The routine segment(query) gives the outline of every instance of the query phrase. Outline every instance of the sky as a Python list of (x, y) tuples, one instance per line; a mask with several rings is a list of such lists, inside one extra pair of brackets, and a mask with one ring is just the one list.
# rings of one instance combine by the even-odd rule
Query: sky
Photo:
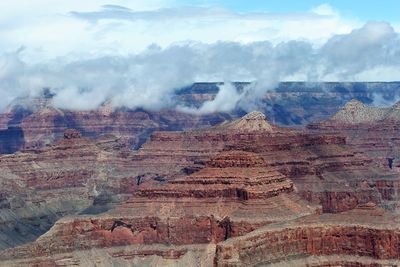
[(387, 21), (397, 30), (400, 22), (396, 15), (396, 10), (400, 10), (400, 2), (393, 0), (376, 1), (370, 0), (343, 0), (327, 1), (307, 0), (303, 1), (287, 0), (274, 1), (268, 0), (239, 1), (195, 0), (149, 0), (145, 1), (125, 0), (91, 0), (85, 1), (73, 0), (65, 1), (43, 0), (17, 0), (13, 1), (1, 1), (0, 9), (5, 11), (0, 13), (0, 50), (5, 51), (14, 51), (21, 47), (25, 48), (22, 56), (32, 62), (37, 62), (65, 55), (83, 57), (111, 54), (139, 53), (152, 43), (165, 47), (174, 43), (188, 41), (198, 41), (209, 43), (220, 41), (232, 41), (244, 43), (267, 40), (275, 44), (286, 40), (307, 40), (318, 46), (335, 34), (345, 34), (369, 21)]
[(400, 2), (396, 0), (386, 0), (382, 1), (370, 0), (337, 0), (331, 1), (309, 0), (298, 1), (290, 0), (282, 0), (278, 1), (270, 0), (258, 0), (244, 1), (240, 0), (210, 1), (203, 1), (181, 1), (182, 4), (214, 5), (219, 5), (241, 12), (257, 11), (272, 12), (304, 12), (308, 11), (313, 7), (323, 4), (327, 4), (340, 11), (343, 15), (361, 19), (362, 20), (379, 20), (396, 21), (398, 18), (398, 11), (400, 7)]
[[(145, 1), (125, 0), (72, 0), (66, 1), (44, 0), (15, 0), (0, 2), (0, 84), (0, 109), (4, 109), (18, 97), (33, 97), (39, 94), (45, 86), (55, 93), (54, 105), (61, 108), (94, 109), (106, 101), (115, 106), (140, 107), (152, 109), (174, 107), (189, 112), (209, 112), (231, 109), (240, 104), (250, 109), (254, 101), (281, 81), (291, 80), (314, 81), (387, 81), (400, 80), (400, 20), (396, 13), (400, 8), (400, 1), (346, 0), (325, 1), (311, 0), (299, 1), (282, 0), (278, 1), (266, 0), (241, 1), (237, 0), (149, 0)], [(199, 81), (252, 81), (252, 86), (240, 94), (230, 85), (221, 88), (221, 96), (197, 109), (176, 106), (172, 96), (177, 88)], [(220, 104), (227, 101), (227, 105)]]

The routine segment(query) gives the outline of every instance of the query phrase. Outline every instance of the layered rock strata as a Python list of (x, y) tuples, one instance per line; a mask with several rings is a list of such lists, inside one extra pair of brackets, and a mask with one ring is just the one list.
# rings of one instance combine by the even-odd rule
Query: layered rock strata
[[(64, 131), (68, 128), (78, 128), (84, 136), (94, 137), (104, 134), (110, 134), (127, 139), (130, 146), (137, 149), (149, 136), (154, 130), (182, 130), (209, 126), (218, 124), (227, 119), (237, 118), (244, 114), (243, 110), (238, 109), (228, 113), (216, 113), (207, 115), (195, 116), (171, 110), (153, 111), (118, 109), (113, 109), (107, 101), (96, 110), (88, 111), (78, 111), (54, 108), (52, 104), (53, 93), (49, 89), (45, 89), (41, 97), (28, 99), (18, 98), (9, 107), (4, 114), (0, 114), (0, 153), (11, 153), (26, 148), (39, 147), (50, 143), (56, 139), (61, 138)], [(257, 108), (267, 114), (271, 121), (280, 125), (292, 125), (303, 126), (309, 123), (325, 119), (337, 112), (342, 104), (354, 97), (368, 104), (381, 100), (388, 102), (398, 98), (398, 90), (400, 83), (396, 82), (386, 83), (322, 83), (286, 82), (280, 84), (276, 90), (268, 92), (259, 102)], [(197, 83), (176, 91), (175, 101), (178, 106), (199, 107), (206, 101), (213, 100), (218, 92), (219, 83)], [(236, 87), (240, 91), (247, 86), (252, 86), (247, 83), (235, 83)]]
[[(37, 262), (41, 264), (54, 254), (69, 254), (81, 250), (112, 248), (122, 246), (155, 245), (152, 251), (145, 247), (137, 247), (135, 252), (131, 252), (133, 258), (141, 255), (180, 258), (188, 252), (188, 248), (165, 253), (158, 245), (164, 246), (203, 245), (203, 247), (223, 241), (234, 236), (243, 235), (267, 224), (289, 220), (320, 212), (320, 208), (303, 200), (294, 192), (293, 183), (277, 171), (263, 166), (264, 160), (255, 153), (240, 151), (230, 151), (221, 153), (206, 162), (205, 168), (184, 177), (178, 177), (165, 184), (149, 183), (142, 183), (129, 199), (120, 206), (100, 215), (67, 217), (58, 221), (51, 230), (31, 244), (4, 251), (0, 259), (14, 263), (16, 258), (18, 264), (30, 264)], [(72, 257), (81, 264), (80, 260)]]
[[(253, 112), (239, 120), (205, 129), (182, 132), (157, 132), (137, 151), (128, 151), (122, 140), (109, 135), (94, 139), (84, 138), (77, 130), (68, 130), (63, 135), (65, 139), (43, 148), (0, 157), (2, 191), (0, 195), (0, 212), (4, 214), (0, 234), (4, 250), (0, 254), (0, 262), (10, 266), (56, 264), (90, 265), (88, 261), (95, 261), (97, 255), (111, 264), (130, 265), (132, 261), (145, 266), (169, 261), (173, 264), (208, 263), (224, 266), (243, 266), (284, 262), (311, 261), (319, 265), (335, 263), (339, 254), (351, 257), (343, 263), (368, 264), (393, 263), (398, 252), (396, 245), (385, 246), (392, 254), (383, 257), (382, 250), (369, 244), (379, 244), (378, 236), (387, 237), (396, 244), (398, 218), (370, 204), (354, 211), (348, 211), (365, 203), (373, 202), (394, 211), (398, 201), (391, 186), (398, 183), (398, 175), (392, 171), (379, 169), (368, 156), (348, 145), (345, 136), (329, 133), (325, 134), (280, 128), (269, 124), (262, 113)], [(53, 227), (34, 242), (28, 244), (60, 218)], [(377, 225), (377, 220), (392, 225), (382, 230)], [(331, 215), (317, 215), (322, 212), (347, 212)], [(322, 241), (328, 244), (326, 250), (320, 245)], [(263, 254), (265, 245), (271, 253)], [(364, 221), (371, 222), (372, 226), (364, 225)], [(285, 252), (292, 257), (283, 259)], [(90, 215), (94, 212), (104, 212), (97, 215)], [(356, 256), (367, 257), (360, 261)], [(333, 257), (326, 262), (324, 257)], [(47, 223), (40, 223), (42, 217)]]
[(134, 186), (136, 178), (131, 176), (131, 168), (125, 154), (124, 143), (112, 136), (104, 137), (94, 140), (80, 137), (80, 133), (75, 130), (65, 131), (65, 139), (41, 149), (28, 152), (0, 156), (0, 233), (1, 239), (0, 248), (18, 245), (34, 239), (48, 230), (56, 220), (66, 215), (82, 212), (92, 207), (94, 203), (100, 202), (105, 198), (105, 204), (119, 203), (124, 197), (124, 191), (128, 184)]
[(307, 216), (290, 222), (269, 225), (258, 229), (244, 236), (233, 238), (218, 244), (215, 260), (215, 266), (298, 266), (332, 266), (336, 264), (340, 266), (397, 266), (400, 261), (400, 249), (399, 245), (400, 235), (399, 228), (400, 218), (380, 209), (367, 207), (338, 214), (327, 214)]
[(374, 161), (378, 165), (382, 168), (395, 170), (399, 171), (400, 161), (400, 141), (398, 137), (400, 130), (400, 112), (399, 103), (387, 108), (373, 107), (367, 106), (356, 100), (353, 100), (348, 103), (335, 115), (329, 119), (308, 125), (307, 128), (314, 131), (323, 132), (339, 132), (345, 135), (348, 143), (357, 149), (364, 152), (370, 156)]
[[(329, 212), (343, 211), (354, 208), (359, 204), (366, 203), (370, 201), (395, 208), (396, 204), (391, 200), (397, 200), (397, 193), (398, 175), (390, 170), (384, 170), (376, 166), (371, 158), (348, 145), (345, 136), (329, 133), (310, 133), (306, 131), (285, 129), (272, 126), (262, 127), (264, 119), (262, 114), (254, 116), (255, 112), (250, 116), (259, 118), (259, 120), (251, 121), (244, 119), (216, 127), (201, 130), (182, 132), (157, 132), (152, 135), (150, 141), (144, 144), (135, 156), (149, 172), (155, 172), (156, 165), (159, 173), (167, 173), (171, 171), (189, 173), (204, 167), (204, 163), (210, 156), (214, 156), (222, 151), (230, 151), (235, 150), (256, 153), (263, 158), (263, 166), (274, 169), (292, 179), (301, 195), (308, 200), (322, 204), (324, 211)], [(254, 124), (255, 130), (247, 131), (235, 130), (235, 126), (247, 123)], [(174, 154), (174, 158), (169, 157)]]

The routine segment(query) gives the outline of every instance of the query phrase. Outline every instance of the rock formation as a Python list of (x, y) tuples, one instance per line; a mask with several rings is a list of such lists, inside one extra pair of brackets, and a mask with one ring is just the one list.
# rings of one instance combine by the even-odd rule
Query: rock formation
[(357, 149), (366, 153), (382, 168), (398, 170), (399, 166), (400, 152), (400, 144), (398, 136), (400, 132), (400, 120), (399, 103), (387, 108), (374, 107), (370, 107), (353, 100), (335, 115), (331, 119), (308, 125), (309, 130), (321, 132), (339, 132), (345, 135), (348, 143)]
[(400, 262), (400, 249), (398, 243), (400, 239), (399, 226), (399, 217), (379, 209), (373, 208), (366, 209), (361, 208), (339, 214), (327, 214), (307, 216), (293, 221), (279, 224), (272, 224), (258, 229), (244, 236), (233, 238), (218, 244), (215, 262), (215, 266), (277, 266), (299, 266), (397, 266)]
[(0, 233), (1, 239), (0, 248), (14, 246), (34, 239), (39, 235), (44, 233), (55, 221), (63, 216), (82, 211), (91, 207), (94, 202), (101, 202), (101, 199), (108, 195), (107, 203), (111, 203), (114, 199), (118, 200), (121, 196), (113, 192), (124, 192), (127, 183), (135, 181), (135, 177), (131, 177), (129, 162), (124, 156), (125, 146), (119, 139), (111, 136), (100, 138), (96, 140), (80, 137), (80, 133), (75, 130), (67, 130), (65, 134), (65, 138), (49, 146), (33, 151), (0, 156), (0, 194), (1, 198), (0, 213)]
[(235, 121), (223, 124), (219, 127), (220, 130), (233, 131), (249, 132), (256, 131), (265, 131), (272, 132), (273, 130), (271, 125), (267, 122), (264, 113), (254, 111), (249, 113), (240, 119)]
[[(77, 128), (85, 137), (95, 137), (105, 134), (111, 134), (126, 139), (129, 146), (136, 149), (142, 145), (153, 131), (176, 131), (206, 127), (216, 125), (224, 121), (239, 118), (244, 112), (240, 109), (228, 113), (215, 113), (207, 115), (199, 115), (187, 114), (173, 110), (149, 111), (140, 109), (132, 110), (120, 108), (115, 110), (106, 102), (96, 110), (88, 111), (79, 111), (60, 109), (52, 106), (52, 99), (53, 95), (50, 90), (46, 88), (41, 97), (28, 99), (19, 98), (13, 102), (4, 114), (0, 114), (0, 153), (12, 153), (25, 148), (31, 149), (43, 146), (61, 138), (65, 130), (69, 128)], [(310, 84), (298, 82), (280, 83), (277, 89), (268, 93), (259, 102), (257, 108), (269, 116), (271, 121), (277, 124), (286, 126), (291, 125), (303, 126), (311, 122), (325, 119), (334, 114), (345, 101), (356, 98), (370, 104), (379, 96), (384, 99), (390, 101), (397, 98), (396, 93), (400, 87), (400, 83), (318, 83)], [(177, 91), (174, 99), (177, 104), (182, 106), (199, 107), (206, 101), (214, 99), (218, 91), (217, 83), (197, 83)], [(249, 83), (235, 83), (238, 90), (242, 90)]]
[[(217, 127), (181, 133), (177, 132), (157, 132), (152, 135), (150, 141), (144, 144), (137, 155), (148, 159), (152, 154), (157, 157), (151, 166), (143, 166), (150, 172), (155, 172), (154, 167), (157, 163), (159, 173), (166, 173), (173, 170), (177, 173), (184, 171), (189, 172), (204, 167), (204, 161), (222, 151), (245, 151), (259, 154), (264, 160), (264, 166), (273, 168), (284, 174), (294, 182), (300, 194), (308, 200), (322, 204), (324, 211), (334, 212), (347, 210), (355, 207), (360, 204), (372, 201), (378, 203), (383, 201), (385, 205), (392, 205), (389, 200), (397, 197), (397, 175), (389, 170), (377, 169), (372, 159), (347, 145), (344, 136), (333, 134), (318, 134), (297, 130), (274, 127), (262, 130), (246, 131), (236, 130), (230, 126), (243, 123), (248, 120), (241, 119), (228, 124), (229, 130), (222, 125)], [(174, 155), (173, 160), (169, 155)]]
[(84, 137), (78, 130), (70, 129), (63, 133), (63, 139), (42, 148), (0, 156), (0, 237), (1, 241), (0, 263), (7, 266), (56, 265), (105, 266), (115, 264), (121, 265), (156, 266), (161, 264), (219, 266), (245, 266), (289, 263), (305, 267), (309, 261), (315, 266), (326, 266), (330, 264), (365, 266), (396, 265), (400, 254), (398, 230), (400, 218), (392, 212), (397, 210), (397, 187), (400, 179), (396, 172), (382, 169), (366, 154), (347, 144), (344, 135), (282, 128), (269, 124), (262, 113), (253, 112), (240, 119), (213, 127), (181, 132), (154, 132), (146, 143), (137, 151), (127, 149), (124, 138), (107, 135), (96, 138)]
[(223, 122), (227, 118), (231, 118), (231, 116), (224, 114), (214, 114), (199, 116), (182, 113), (172, 110), (155, 111), (133, 110), (118, 109), (114, 110), (107, 109), (103, 106), (97, 110), (89, 111), (82, 111), (64, 110), (52, 107), (48, 101), (46, 104), (40, 105), (27, 110), (19, 107), (11, 108), (7, 114), (0, 114), (0, 153), (11, 153), (26, 149), (34, 149), (42, 147), (62, 138), (65, 131), (70, 128), (78, 129), (84, 137), (97, 137), (102, 135), (109, 134), (125, 139), (130, 148), (137, 149), (141, 144), (145, 142), (151, 132), (158, 130), (180, 130), (210, 126)]
[[(262, 167), (262, 159), (251, 153), (234, 152), (228, 155), (220, 155), (210, 161), (205, 168), (184, 178), (174, 180), (164, 186), (156, 185), (139, 187), (132, 197), (120, 206), (105, 213), (95, 216), (81, 216), (59, 220), (52, 229), (32, 244), (4, 251), (4, 257), (28, 259), (32, 262), (41, 257), (48, 257), (52, 254), (72, 253), (76, 250), (85, 250), (93, 248), (108, 248), (131, 245), (154, 245), (152, 255), (163, 254), (162, 250), (158, 250), (156, 245), (172, 245), (176, 246), (216, 244), (229, 238), (245, 234), (263, 225), (292, 219), (318, 212), (318, 207), (309, 205), (293, 192), (293, 185), (286, 177), (279, 173)], [(137, 246), (135, 253), (139, 255), (147, 253)], [(186, 253), (176, 253), (178, 257)], [(224, 161), (225, 156), (228, 160)]]
[(330, 119), (339, 123), (348, 124), (369, 123), (378, 121), (384, 119), (386, 114), (388, 113), (389, 109), (385, 108), (378, 108), (370, 107), (357, 100), (353, 99), (346, 104), (342, 109)]

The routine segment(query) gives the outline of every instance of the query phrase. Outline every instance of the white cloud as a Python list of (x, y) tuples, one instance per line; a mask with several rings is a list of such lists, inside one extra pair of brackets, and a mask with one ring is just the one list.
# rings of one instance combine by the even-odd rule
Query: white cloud
[(200, 108), (196, 108), (183, 106), (178, 106), (177, 109), (182, 112), (191, 113), (204, 114), (216, 112), (228, 112), (234, 109), (243, 97), (245, 93), (244, 92), (240, 93), (233, 84), (229, 82), (225, 82), (224, 84), (217, 86), (219, 87), (219, 91), (215, 98), (216, 99), (205, 101)]
[(289, 40), (306, 40), (318, 45), (322, 43), (335, 34), (348, 33), (361, 23), (344, 19), (328, 5), (323, 5), (303, 13), (277, 13), (255, 12), (240, 13), (221, 8), (211, 7), (182, 7), (170, 0), (133, 1), (121, 0), (111, 2), (106, 0), (90, 1), (81, 1), (75, 0), (67, 1), (37, 0), (29, 1), (17, 0), (10, 2), (1, 0), (0, 9), (9, 11), (0, 13), (0, 51), (11, 51), (22, 45), (27, 48), (23, 57), (29, 61), (39, 62), (61, 56), (73, 54), (78, 57), (87, 57), (110, 55), (120, 55), (140, 52), (153, 43), (166, 47), (177, 42), (198, 41), (209, 43), (220, 41), (235, 41), (243, 43), (267, 40), (275, 44)]
[[(359, 74), (364, 71), (373, 69), (376, 67), (398, 66), (398, 61), (400, 57), (399, 34), (395, 32), (392, 26), (385, 22), (369, 22), (360, 29), (353, 30), (350, 34), (344, 35), (337, 35), (332, 38), (323, 46), (322, 51), (325, 60), (331, 64), (325, 64), (324, 75), (335, 73), (341, 78), (347, 78)], [(378, 75), (377, 80), (382, 79)]]
[[(78, 59), (68, 56), (49, 61), (45, 64), (33, 64), (20, 59), (21, 51), (7, 54), (0, 58), (0, 76), (3, 107), (14, 97), (21, 95), (34, 96), (44, 87), (50, 87), (56, 94), (53, 104), (62, 108), (85, 109), (93, 109), (105, 101), (110, 101), (114, 107), (121, 107), (155, 109), (167, 107), (174, 107), (173, 94), (175, 90), (197, 81), (253, 81), (252, 85), (244, 89), (242, 93), (237, 92), (228, 85), (224, 86), (214, 101), (206, 102), (197, 112), (227, 111), (237, 105), (248, 110), (256, 108), (258, 100), (269, 90), (273, 89), (280, 81), (302, 76), (306, 81), (337, 80), (356, 80), (367, 76), (374, 81), (397, 76), (400, 65), (400, 43), (399, 36), (389, 24), (381, 22), (369, 22), (361, 28), (353, 30), (350, 34), (332, 36), (322, 47), (314, 47), (313, 43), (301, 41), (290, 41), (276, 44), (266, 41), (243, 44), (238, 42), (220, 42), (209, 44), (198, 42), (189, 42), (171, 45), (165, 48), (155, 45), (150, 46), (142, 52), (118, 56), (98, 56), (91, 59)], [(386, 70), (391, 70), (390, 74), (382, 75)]]
[[(299, 77), (308, 81), (331, 80), (392, 80), (399, 76), (400, 48), (399, 35), (390, 24), (383, 22), (370, 22), (363, 26), (356, 20), (348, 20), (342, 17), (338, 11), (327, 5), (318, 6), (305, 13), (240, 13), (220, 8), (208, 7), (181, 7), (167, 0), (135, 1), (122, 0), (113, 2), (105, 1), (66, 1), (55, 4), (53, 0), (36, 0), (28, 2), (18, 0), (11, 2), (0, 2), (0, 9), (9, 11), (1, 13), (0, 39), (0, 110), (18, 96), (35, 96), (45, 87), (49, 87), (55, 92), (54, 105), (62, 108), (93, 109), (105, 101), (109, 101), (115, 106), (152, 108), (175, 107), (173, 92), (179, 88), (197, 81), (255, 81), (240, 94), (229, 85), (224, 85), (215, 100), (207, 102), (198, 110), (181, 107), (192, 112), (228, 111), (238, 105), (249, 110), (255, 108), (258, 100), (266, 91), (274, 88), (279, 81)], [(23, 51), (13, 52), (22, 46), (26, 47)]]
[(328, 4), (322, 4), (320, 5), (315, 7), (311, 9), (313, 13), (320, 15), (333, 16), (340, 16), (339, 12), (333, 8), (333, 7)]

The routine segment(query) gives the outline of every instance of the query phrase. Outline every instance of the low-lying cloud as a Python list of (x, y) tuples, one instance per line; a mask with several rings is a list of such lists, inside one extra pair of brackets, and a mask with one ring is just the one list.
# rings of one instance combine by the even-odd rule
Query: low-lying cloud
[[(307, 41), (289, 41), (276, 44), (266, 41), (243, 44), (238, 42), (220, 42), (209, 44), (198, 42), (185, 42), (162, 48), (156, 45), (151, 45), (144, 52), (122, 56), (107, 56), (88, 59), (72, 59), (67, 56), (49, 61), (44, 64), (31, 64), (21, 59), (22, 49), (0, 56), (0, 108), (3, 109), (17, 97), (34, 97), (39, 95), (44, 88), (49, 88), (55, 94), (53, 105), (59, 108), (83, 110), (94, 109), (106, 101), (114, 107), (142, 108), (149, 109), (176, 108), (184, 111), (206, 113), (220, 111), (228, 111), (237, 107), (248, 109), (254, 108), (258, 100), (269, 90), (274, 89), (279, 82), (285, 80), (303, 80), (313, 82), (326, 80), (349, 81), (358, 80), (366, 73), (371, 73), (375, 69), (391, 71), (400, 67), (400, 44), (399, 35), (387, 22), (370, 22), (346, 35), (337, 35), (329, 39), (324, 45), (317, 47)], [(198, 81), (222, 81), (226, 82), (214, 100), (205, 102), (200, 108), (178, 106), (174, 99), (174, 91)], [(232, 81), (249, 81), (253, 83), (240, 92), (228, 83)], [(399, 80), (398, 73), (394, 72), (391, 79)], [(380, 77), (368, 77), (372, 80), (380, 80)], [(129, 12), (123, 10), (117, 12)]]

